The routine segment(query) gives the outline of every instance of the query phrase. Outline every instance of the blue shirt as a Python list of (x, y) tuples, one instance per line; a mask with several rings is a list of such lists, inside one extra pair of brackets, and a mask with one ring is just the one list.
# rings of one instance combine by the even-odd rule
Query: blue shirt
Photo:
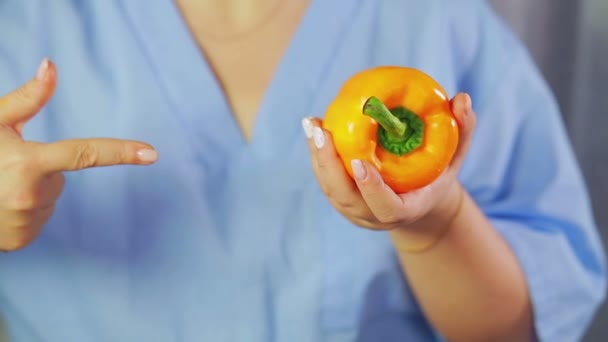
[(4, 94), (32, 77), (41, 58), (49, 55), (57, 64), (60, 82), (52, 102), (25, 129), (25, 138), (44, 142), (79, 137), (115, 137), (147, 141), (158, 148), (161, 158), (155, 166), (102, 168), (67, 174), (67, 185), (50, 222), (35, 243), (20, 252), (0, 255), (0, 312), (13, 341), (401, 341), (433, 341), (441, 338), (425, 319), (402, 274), (388, 235), (353, 227), (328, 204), (312, 174), (300, 121), (305, 115), (321, 115), (347, 77), (367, 67), (391, 64), (423, 69), (443, 85), (451, 96), (462, 90), (471, 93), (479, 119), (473, 143), (460, 175), (461, 181), (513, 249), (524, 270), (532, 296), (536, 327), (542, 341), (573, 341), (580, 337), (604, 296), (605, 270), (603, 252), (590, 210), (587, 194), (552, 94), (525, 50), (482, 1), (412, 1), (313, 0), (274, 76), (257, 117), (253, 142), (245, 143), (216, 80), (171, 1), (4, 0), (0, 2), (0, 91)]

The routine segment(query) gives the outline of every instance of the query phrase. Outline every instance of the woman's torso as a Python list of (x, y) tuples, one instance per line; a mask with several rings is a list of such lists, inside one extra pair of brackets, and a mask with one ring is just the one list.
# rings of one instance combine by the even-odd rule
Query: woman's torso
[(132, 1), (61, 1), (26, 4), (15, 0), (6, 5), (14, 14), (14, 35), (0, 37), (0, 77), (3, 92), (26, 80), (42, 56), (52, 57), (59, 69), (59, 85), (53, 101), (25, 128), (26, 139), (45, 141), (79, 137), (113, 137), (142, 140), (157, 147), (161, 160), (151, 167), (113, 167), (68, 174), (66, 187), (51, 221), (36, 242), (23, 251), (0, 256), (0, 311), (12, 336), (18, 341), (268, 341), (430, 341), (435, 338), (405, 283), (387, 235), (354, 227), (333, 210), (321, 192), (312, 174), (300, 120), (307, 115), (320, 116), (341, 85), (351, 74), (374, 65), (399, 64), (424, 69), (454, 94), (460, 77), (452, 51), (442, 50), (450, 43), (440, 1), (312, 1), (263, 97), (251, 141), (246, 143), (217, 82), (171, 1), (155, 1), (145, 5)]

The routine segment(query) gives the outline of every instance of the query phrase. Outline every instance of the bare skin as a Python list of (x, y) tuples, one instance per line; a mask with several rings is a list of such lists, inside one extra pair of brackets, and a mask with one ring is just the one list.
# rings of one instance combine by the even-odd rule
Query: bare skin
[[(475, 124), (475, 117), (468, 95), (460, 94), (452, 99), (453, 110), (460, 124), (461, 142), (452, 165), (439, 179), (425, 188), (406, 194), (396, 194), (384, 185), (377, 171), (365, 163), (360, 164), (357, 181), (350, 180), (336, 155), (330, 135), (319, 127), (320, 119), (310, 118), (303, 121), (309, 144), (312, 162), (319, 183), (336, 210), (361, 227), (389, 231), (406, 277), (426, 315), (435, 328), (451, 341), (533, 341), (532, 310), (523, 272), (509, 247), (457, 180), (456, 175), (467, 151)], [(23, 88), (0, 99), (0, 223), (0, 250), (16, 250), (33, 241), (52, 213), (55, 201), (60, 195), (64, 180), (62, 172), (78, 170), (89, 167), (128, 164), (148, 165), (158, 157), (151, 147), (144, 143), (122, 140), (99, 139), (66, 141), (49, 144), (41, 144), (23, 141), (19, 132), (29, 118), (36, 114), (52, 94), (56, 80), (56, 71), (50, 63), (43, 77), (33, 80)], [(202, 52), (211, 64), (246, 139), (251, 140), (257, 111), (263, 95), (307, 5), (307, 1), (247, 0), (177, 0), (178, 4)], [(431, 246), (421, 252), (411, 252), (421, 246)], [(247, 59), (233, 57), (245, 55)]]
[[(451, 165), (436, 181), (421, 189), (404, 194), (397, 194), (384, 184), (377, 170), (367, 163), (354, 161), (353, 166), (357, 179), (353, 181), (346, 172), (334, 149), (330, 133), (320, 128), (321, 119), (309, 117), (302, 122), (308, 139), (314, 171), (323, 190), (336, 210), (357, 225), (376, 230), (388, 230), (405, 275), (425, 314), (436, 329), (451, 341), (534, 341), (531, 304), (523, 273), (516, 258), (509, 247), (458, 181), (456, 176), (468, 149), (476, 120), (469, 95), (459, 94), (450, 101), (460, 127), (460, 143)], [(357, 171), (355, 164), (362, 165)]]
[(37, 76), (23, 86), (0, 99), (0, 223), (0, 251), (15, 251), (26, 246), (36, 238), (52, 214), (56, 202), (62, 191), (65, 181), (63, 172), (81, 170), (86, 168), (126, 164), (147, 165), (157, 160), (157, 152), (149, 145), (142, 142), (112, 139), (89, 139), (67, 140), (46, 144), (25, 141), (21, 135), (22, 129), (29, 119), (36, 115), (51, 97), (57, 83), (57, 72), (52, 62), (45, 60), (40, 66)]
[(230, 1), (216, 0), (205, 1), (195, 0), (178, 0), (177, 3), (194, 37), (222, 86), (235, 118), (245, 139), (249, 141), (253, 138), (255, 121), (263, 96), (282, 57), (308, 5), (308, 0), (287, 1), (281, 0), (234, 0)]

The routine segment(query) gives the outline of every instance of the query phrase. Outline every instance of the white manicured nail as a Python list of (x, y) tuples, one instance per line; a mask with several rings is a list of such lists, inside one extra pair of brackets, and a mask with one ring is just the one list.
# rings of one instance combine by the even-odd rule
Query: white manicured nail
[(354, 175), (357, 179), (362, 180), (366, 178), (367, 173), (365, 168), (361, 161), (362, 160), (353, 159), (355, 160), (351, 160), (351, 167)]
[(313, 134), (313, 127), (314, 127), (311, 120), (308, 118), (304, 118), (302, 121), (302, 126), (305, 134), (308, 139), (312, 138)]
[(315, 145), (318, 149), (320, 149), (324, 146), (325, 142), (325, 136), (323, 130), (319, 127), (314, 127), (313, 130), (313, 137)]

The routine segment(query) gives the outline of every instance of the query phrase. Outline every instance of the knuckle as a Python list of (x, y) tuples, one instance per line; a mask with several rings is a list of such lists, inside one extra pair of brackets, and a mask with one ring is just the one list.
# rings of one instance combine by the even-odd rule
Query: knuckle
[(386, 211), (388, 212), (383, 212), (376, 214), (376, 217), (379, 222), (384, 225), (390, 225), (398, 223), (400, 220), (399, 216), (395, 213)]
[(112, 153), (112, 159), (114, 163), (124, 163), (128, 162), (130, 158), (128, 157), (131, 155), (130, 150), (127, 146), (128, 145), (122, 145), (121, 147), (116, 150)]
[(358, 227), (363, 228), (369, 229), (371, 228), (366, 221), (360, 219), (355, 217), (347, 217), (348, 221), (352, 224)]
[(331, 199), (332, 197), (332, 192), (330, 188), (323, 182), (319, 182), (319, 185), (322, 192), (326, 197)]
[(32, 242), (34, 238), (27, 228), (16, 228), (17, 231), (11, 234), (0, 243), (0, 250), (7, 252), (14, 252), (24, 248)]
[(317, 166), (318, 172), (322, 174), (323, 173), (329, 169), (329, 167), (328, 163), (322, 156), (318, 156), (316, 164), (317, 164)]
[(359, 206), (352, 202), (344, 202), (331, 198), (330, 197), (329, 201), (332, 206), (341, 214), (350, 220), (360, 220), (364, 217), (363, 212)]
[(76, 168), (80, 169), (84, 168), (88, 168), (96, 165), (99, 159), (99, 152), (96, 147), (89, 143), (82, 143), (76, 146), (76, 150), (74, 163)]
[(337, 198), (334, 200), (336, 205), (346, 210), (352, 210), (356, 208), (357, 208), (357, 204), (351, 199), (343, 198)]
[(2, 244), (0, 246), (0, 251), (5, 252), (14, 252), (19, 250), (23, 248), (24, 246), (14, 241), (8, 241), (6, 242), (2, 242)]
[(9, 252), (14, 252), (24, 248), (25, 247), (31, 242), (30, 238), (26, 236), (22, 236), (14, 238), (2, 243), (2, 247), (0, 248), (2, 251)]
[(366, 217), (359, 216), (355, 216), (353, 217), (347, 217), (350, 222), (354, 225), (361, 228), (374, 231), (385, 230), (384, 228), (380, 226), (376, 220), (371, 220)]
[(34, 192), (30, 191), (23, 191), (18, 193), (13, 199), (11, 208), (16, 211), (27, 211), (32, 210), (37, 208), (40, 202), (40, 195)]
[(338, 212), (347, 217), (349, 217), (348, 213), (345, 212), (343, 207), (338, 204), (333, 198), (329, 198), (329, 202), (333, 208), (335, 208)]
[(13, 211), (15, 215), (11, 218), (11, 226), (16, 227), (13, 231), (18, 232), (24, 231), (32, 224), (34, 211), (33, 209), (21, 209)]

